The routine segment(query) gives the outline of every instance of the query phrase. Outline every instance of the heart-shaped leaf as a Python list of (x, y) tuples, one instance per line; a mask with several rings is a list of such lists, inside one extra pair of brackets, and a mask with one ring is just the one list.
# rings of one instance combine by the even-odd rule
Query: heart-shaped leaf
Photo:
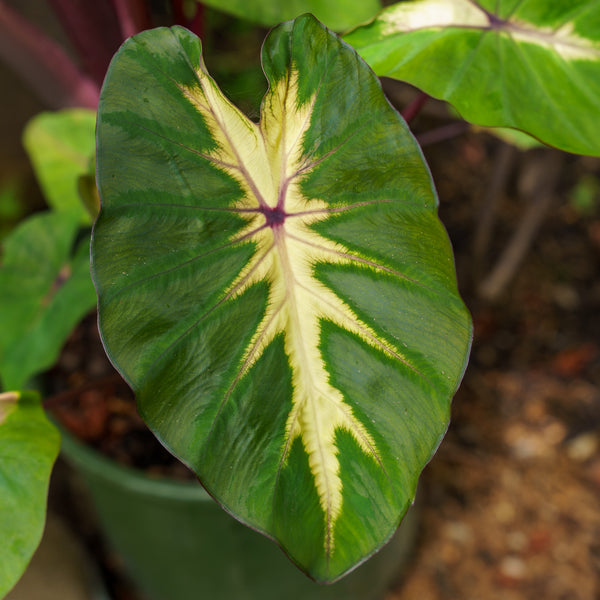
[(254, 0), (250, 3), (246, 0), (204, 0), (204, 4), (229, 13), (244, 19), (267, 26), (271, 26), (306, 12), (312, 13), (326, 25), (337, 31), (343, 31), (369, 20), (381, 9), (381, 0), (375, 0), (323, 0), (288, 0), (284, 2), (277, 0)]
[(17, 389), (22, 387), (31, 376), (51, 366), (56, 360), (61, 347), (77, 322), (95, 306), (96, 298), (89, 271), (89, 240), (84, 240), (73, 250), (78, 228), (79, 215), (71, 212), (46, 212), (29, 218), (18, 226), (3, 243), (0, 265), (0, 381), (4, 389)]
[(0, 394), (0, 540), (0, 595), (1, 599), (13, 587), (25, 569), (41, 538), (45, 522), (47, 493), (51, 470), (59, 450), (60, 438), (56, 429), (47, 419), (40, 405), (38, 394), (28, 392), (8, 392)]
[(102, 92), (98, 121), (98, 180), (103, 206), (93, 233), (92, 264), (99, 297), (100, 326), (108, 354), (137, 392), (140, 412), (167, 447), (195, 470), (208, 491), (239, 520), (274, 538), (300, 567), (319, 581), (334, 580), (380, 547), (393, 533), (414, 496), (417, 479), (447, 429), (450, 399), (462, 375), (470, 342), (470, 318), (457, 293), (451, 248), (436, 214), (437, 201), (429, 173), (413, 136), (382, 94), (378, 80), (355, 52), (308, 14), (274, 29), (264, 43), (262, 61), (269, 84), (258, 125), (245, 117), (223, 95), (204, 69), (199, 39), (180, 27), (143, 33), (126, 42), (113, 61)]
[(94, 152), (95, 111), (83, 109), (67, 109), (62, 111), (41, 113), (28, 122), (23, 135), (23, 142), (35, 170), (38, 181), (50, 206), (56, 210), (65, 210), (78, 214), (82, 223), (91, 224), (91, 218), (82, 201), (78, 189), (79, 176), (87, 175)]
[(523, 130), (546, 143), (574, 153), (600, 155), (600, 138), (598, 134), (598, 116), (600, 112), (600, 0), (412, 0), (388, 7), (370, 24), (354, 30), (345, 39), (356, 48), (377, 74), (405, 80), (454, 105), (465, 119), (479, 125), (509, 127)]

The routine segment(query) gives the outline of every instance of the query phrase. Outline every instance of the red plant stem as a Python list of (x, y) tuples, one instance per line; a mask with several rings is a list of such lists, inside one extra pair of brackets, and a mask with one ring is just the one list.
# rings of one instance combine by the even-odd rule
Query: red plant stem
[(196, 2), (194, 7), (195, 11), (191, 16), (187, 7), (192, 6), (185, 0), (172, 0), (173, 15), (175, 23), (184, 26), (201, 38), (204, 36), (204, 5), (199, 2)]
[(84, 69), (98, 85), (102, 84), (107, 68), (114, 53), (118, 48), (122, 41), (120, 28), (115, 11), (108, 0), (48, 0), (80, 57)]
[(97, 109), (99, 94), (99, 86), (79, 70), (71, 59), (61, 47), (0, 0), (0, 59), (16, 73), (49, 108), (56, 109), (77, 106)]
[(144, 0), (111, 0), (120, 25), (121, 34), (123, 39), (125, 39), (151, 27), (151, 21), (147, 6)]
[(422, 148), (423, 147), (451, 139), (459, 136), (467, 132), (470, 128), (470, 124), (464, 121), (456, 121), (432, 130), (423, 133), (416, 136), (417, 140)]
[(410, 123), (420, 112), (423, 107), (430, 98), (430, 96), (424, 92), (420, 92), (404, 109), (401, 114), (407, 123)]

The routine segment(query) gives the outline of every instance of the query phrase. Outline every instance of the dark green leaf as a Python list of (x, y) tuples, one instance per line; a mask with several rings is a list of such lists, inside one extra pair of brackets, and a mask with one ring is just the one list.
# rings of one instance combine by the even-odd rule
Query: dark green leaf
[(92, 237), (93, 272), (99, 295), (100, 326), (109, 355), (136, 391), (141, 414), (169, 449), (195, 470), (210, 493), (243, 522), (274, 538), (299, 566), (320, 582), (337, 579), (389, 539), (414, 496), (418, 476), (447, 430), (450, 400), (462, 375), (470, 342), (470, 318), (458, 295), (450, 245), (436, 214), (437, 201), (426, 164), (406, 125), (385, 99), (376, 77), (352, 49), (308, 15), (274, 28), (263, 46), (263, 67), (270, 85), (258, 124), (250, 121), (223, 96), (202, 65), (200, 40), (181, 28), (153, 30), (134, 37), (123, 46), (112, 63), (101, 97), (98, 124), (98, 180), (103, 206)]
[(31, 376), (49, 367), (54, 363), (65, 340), (75, 325), (95, 304), (95, 293), (89, 271), (89, 238), (82, 241), (73, 254), (72, 250), (78, 227), (79, 215), (66, 212), (47, 212), (30, 217), (7, 237), (3, 245), (0, 266), (0, 380), (4, 389), (16, 389), (22, 387)]

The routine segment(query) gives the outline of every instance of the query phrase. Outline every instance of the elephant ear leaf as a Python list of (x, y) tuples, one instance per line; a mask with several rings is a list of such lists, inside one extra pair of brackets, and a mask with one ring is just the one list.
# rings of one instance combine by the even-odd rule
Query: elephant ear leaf
[(15, 584), (27, 566), (41, 538), (45, 522), (47, 494), (51, 471), (59, 450), (60, 438), (57, 430), (47, 419), (41, 406), (39, 396), (32, 392), (0, 392), (0, 538), (2, 542), (0, 552), (0, 597), (4, 597)]
[(313, 14), (328, 27), (336, 31), (343, 31), (369, 20), (381, 9), (381, 0), (334, 0), (290, 0), (283, 2), (271, 0), (254, 0), (250, 3), (246, 0), (206, 0), (202, 3), (221, 11), (229, 12), (237, 17), (267, 26), (271, 26), (305, 12)]
[(386, 101), (376, 77), (356, 53), (309, 14), (275, 28), (264, 43), (262, 61), (269, 86), (257, 124), (244, 117), (222, 94), (203, 66), (200, 41), (183, 28), (160, 29), (142, 33), (125, 43), (109, 69), (99, 106), (97, 167), (102, 208), (93, 233), (92, 264), (99, 297), (100, 329), (109, 355), (135, 390), (141, 415), (167, 447), (194, 470), (213, 497), (241, 521), (275, 539), (296, 564), (318, 581), (334, 581), (379, 548), (393, 533), (413, 499), (418, 477), (447, 429), (450, 400), (462, 376), (471, 339), (470, 317), (457, 293), (452, 255), (447, 236), (437, 217), (437, 201), (426, 164), (404, 122)]
[(0, 248), (0, 385), (5, 390), (22, 388), (31, 377), (51, 367), (55, 362), (66, 339), (83, 316), (94, 308), (96, 298), (90, 275), (89, 241), (84, 240), (76, 243), (81, 215), (66, 210), (37, 213), (20, 223), (3, 242)]
[(378, 74), (401, 79), (417, 86), (433, 96), (450, 102), (465, 119), (478, 125), (508, 127), (525, 131), (545, 143), (573, 153), (600, 156), (600, 139), (597, 134), (600, 109), (600, 2), (596, 0), (443, 0), (411, 0), (388, 7), (371, 23), (356, 29), (345, 37)]

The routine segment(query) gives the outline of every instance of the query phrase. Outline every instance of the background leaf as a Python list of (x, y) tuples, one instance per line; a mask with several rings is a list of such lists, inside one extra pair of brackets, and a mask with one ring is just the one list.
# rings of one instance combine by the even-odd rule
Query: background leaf
[(60, 438), (57, 430), (47, 419), (41, 407), (38, 395), (32, 392), (9, 392), (0, 395), (0, 540), (0, 597), (4, 597), (21, 576), (39, 543), (44, 527), (48, 486), (52, 467), (59, 451)]
[(40, 186), (49, 205), (56, 210), (66, 210), (78, 214), (81, 222), (85, 224), (91, 224), (92, 218), (82, 203), (78, 190), (78, 177), (88, 174), (95, 151), (95, 111), (83, 109), (67, 109), (62, 111), (41, 113), (30, 120), (24, 131), (23, 142), (32, 163)]
[(333, 3), (329, 0), (290, 0), (283, 2), (276, 0), (255, 0), (251, 2), (244, 0), (210, 0), (202, 2), (206, 5), (232, 14), (238, 17), (252, 21), (265, 26), (273, 26), (283, 21), (304, 13), (311, 13), (333, 30), (343, 31), (371, 19), (381, 8), (381, 0), (337, 0)]
[(72, 213), (48, 212), (32, 216), (18, 226), (3, 242), (0, 266), (0, 380), (4, 389), (22, 388), (31, 376), (49, 367), (54, 363), (65, 340), (78, 321), (95, 306), (96, 297), (89, 271), (89, 242), (85, 238), (74, 248), (78, 226), (78, 215)]
[(378, 75), (394, 77), (414, 84), (429, 94), (452, 103), (465, 119), (479, 125), (509, 127), (523, 130), (544, 142), (570, 152), (599, 156), (598, 116), (600, 112), (600, 0), (484, 0), (414, 0), (397, 4), (382, 11), (372, 23), (351, 32), (344, 39), (356, 48)]
[(469, 316), (457, 293), (450, 243), (436, 215), (437, 201), (427, 166), (405, 123), (384, 98), (378, 79), (356, 53), (308, 14), (273, 30), (263, 45), (263, 67), (270, 86), (263, 101), (259, 125), (247, 119), (221, 93), (202, 65), (200, 40), (182, 28), (153, 30), (134, 37), (123, 46), (111, 65), (101, 97), (98, 121), (98, 180), (103, 206), (92, 236), (93, 275), (98, 289), (100, 328), (109, 355), (136, 391), (140, 412), (165, 445), (194, 469), (209, 492), (241, 521), (274, 538), (300, 567), (319, 581), (333, 581), (379, 548), (393, 533), (414, 496), (417, 479), (447, 429), (450, 399), (465, 368), (471, 329)]

